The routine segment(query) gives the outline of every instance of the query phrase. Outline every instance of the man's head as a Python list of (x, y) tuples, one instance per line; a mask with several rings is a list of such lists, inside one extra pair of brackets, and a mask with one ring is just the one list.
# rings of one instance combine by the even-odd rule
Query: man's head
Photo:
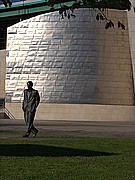
[(33, 82), (32, 81), (28, 81), (27, 84), (28, 89), (31, 90), (33, 86)]

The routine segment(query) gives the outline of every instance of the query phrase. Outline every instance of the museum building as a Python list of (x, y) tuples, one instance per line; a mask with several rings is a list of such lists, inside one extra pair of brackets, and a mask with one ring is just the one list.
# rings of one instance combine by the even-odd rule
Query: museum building
[[(26, 87), (27, 80), (31, 80), (34, 84), (34, 88), (38, 90), (41, 98), (41, 102), (37, 114), (37, 119), (66, 120), (132, 120), (135, 118), (134, 95), (135, 51), (135, 18), (134, 7), (131, 11), (107, 10), (104, 12), (107, 17), (112, 20), (114, 24), (114, 28), (105, 29), (105, 21), (96, 21), (96, 15), (100, 12), (95, 9), (84, 8), (82, 9), (76, 9), (74, 13), (76, 17), (71, 19), (66, 18), (62, 19), (59, 12), (53, 12), (40, 15), (18, 23), (8, 28), (7, 37), (6, 62), (6, 106), (17, 119), (23, 118), (23, 114), (20, 111), (23, 98), (23, 91)], [(118, 20), (125, 25), (125, 30), (118, 28)]]

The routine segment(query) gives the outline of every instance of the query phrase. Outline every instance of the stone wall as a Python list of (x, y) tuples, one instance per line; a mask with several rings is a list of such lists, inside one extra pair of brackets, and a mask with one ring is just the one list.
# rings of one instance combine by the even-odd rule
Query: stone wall
[(135, 5), (135, 1), (133, 0), (131, 0), (133, 4), (132, 9), (132, 10), (128, 12), (128, 22), (129, 34), (130, 42), (131, 56), (133, 68), (134, 83), (134, 89), (135, 87), (135, 13), (134, 9)]
[[(48, 103), (40, 103), (36, 113), (35, 119), (38, 120), (59, 120), (78, 121), (135, 121), (135, 106), (130, 106), (110, 105), (103, 105), (83, 104), (76, 104)], [(21, 105), (21, 103), (6, 103), (6, 108), (8, 108), (8, 109), (17, 120), (21, 120), (25, 117), (23, 117), (23, 113)]]
[(5, 100), (5, 80), (6, 66), (6, 50), (4, 49), (5, 50), (0, 50), (0, 107), (4, 104)]
[(68, 19), (61, 20), (59, 16), (58, 12), (41, 15), (27, 20), (8, 28), (7, 47), (7, 62), (6, 85), (6, 102), (21, 102), (23, 97), (23, 91), (28, 80), (32, 80), (34, 83), (34, 88), (39, 90), (42, 102), (49, 103), (72, 103), (81, 104), (79, 103), (102, 104), (129, 105), (134, 105), (133, 82), (129, 39), (127, 16), (127, 12), (121, 11), (106, 11), (108, 18), (111, 18), (116, 27), (118, 19), (127, 26), (125, 31), (117, 28), (105, 30), (105, 26), (104, 22), (96, 22), (95, 17), (98, 12), (97, 10), (83, 9), (79, 9), (75, 11), (76, 18), (68, 20)]

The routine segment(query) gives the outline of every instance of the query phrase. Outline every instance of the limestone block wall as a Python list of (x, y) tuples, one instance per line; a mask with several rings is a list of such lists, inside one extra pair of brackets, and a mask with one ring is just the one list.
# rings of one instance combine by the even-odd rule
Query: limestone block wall
[(2, 50), (0, 50), (0, 108), (2, 106), (5, 101), (5, 80), (6, 66), (6, 50), (4, 49)]
[[(78, 121), (135, 121), (135, 106), (111, 105), (87, 104), (71, 104), (63, 103), (65, 104), (59, 103), (40, 103), (37, 109), (37, 111), (35, 117), (36, 120), (59, 120)], [(17, 103), (13, 102), (15, 103), (6, 103), (6, 107), (12, 114), (17, 120), (21, 120), (25, 117), (24, 116), (22, 109), (21, 103)]]
[(128, 22), (129, 34), (130, 42), (131, 56), (133, 68), (134, 83), (134, 89), (135, 87), (135, 10), (134, 12), (135, 5), (135, 1), (133, 0), (131, 0), (132, 4), (132, 10), (128, 12)]
[(95, 15), (97, 14), (97, 10), (83, 9), (79, 9), (75, 11), (76, 18), (68, 20), (68, 19), (61, 20), (58, 12), (51, 13), (38, 16), (19, 23), (8, 28), (7, 47), (7, 61), (6, 84), (6, 102), (21, 102), (23, 97), (23, 89), (25, 88), (27, 80), (32, 80), (34, 83), (34, 88), (39, 90), (41, 98), (41, 102), (52, 103), (78, 103), (105, 104), (128, 105), (133, 105), (134, 103), (133, 82), (129, 38), (127, 16), (127, 12), (113, 11), (106, 11), (107, 16), (112, 19), (116, 26), (119, 18), (123, 24), (124, 23), (126, 27), (125, 31), (117, 28), (113, 29), (105, 30), (105, 24), (102, 22), (97, 22), (95, 19)]

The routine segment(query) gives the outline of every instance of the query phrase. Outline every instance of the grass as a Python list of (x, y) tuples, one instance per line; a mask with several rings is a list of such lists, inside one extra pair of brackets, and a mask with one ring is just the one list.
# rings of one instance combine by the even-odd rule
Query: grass
[[(0, 138), (0, 180), (61, 180), (135, 180), (135, 139), (97, 138), (81, 137), (57, 135), (47, 135), (47, 138), (30, 138), (26, 139), (20, 138)], [(17, 136), (17, 133), (2, 133), (0, 135), (4, 137)]]

